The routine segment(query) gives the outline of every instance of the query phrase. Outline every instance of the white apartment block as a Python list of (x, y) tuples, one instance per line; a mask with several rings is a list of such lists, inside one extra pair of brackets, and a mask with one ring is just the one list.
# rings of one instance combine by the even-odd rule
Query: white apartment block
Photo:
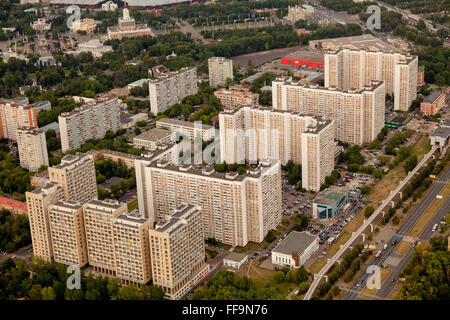
[(87, 248), (86, 244), (84, 224), (82, 204), (78, 202), (69, 200), (64, 201), (60, 200), (48, 207), (48, 212), (50, 223), (51, 235), (54, 258), (55, 262), (68, 265), (75, 265), (79, 267), (82, 267), (88, 263)]
[(16, 130), (17, 140), (20, 163), (21, 167), (28, 169), (30, 171), (36, 171), (43, 165), (48, 167), (49, 165), (45, 133), (36, 128), (24, 127)]
[(272, 104), (274, 109), (293, 111), (299, 112), (301, 114), (318, 115), (327, 120), (334, 120), (334, 139), (353, 144), (360, 144), (369, 143), (375, 139), (384, 126), (385, 116), (385, 85), (383, 81), (372, 81), (361, 89), (339, 90), (334, 87), (323, 88), (316, 85), (301, 84), (297, 82), (293, 82), (291, 78), (287, 77), (282, 77), (272, 81)]
[(60, 132), (62, 151), (64, 152), (68, 150), (79, 149), (88, 139), (102, 139), (108, 130), (111, 130), (115, 132), (120, 129), (120, 108), (121, 100), (116, 98), (92, 104), (88, 104), (77, 108), (70, 112), (62, 113), (58, 118)]
[(4, 99), (0, 101), (0, 138), (6, 138), (17, 142), (16, 131), (17, 129), (23, 127), (38, 127), (37, 114), (35, 106), (29, 104), (28, 99), (18, 98), (13, 99)]
[(199, 121), (195, 122), (184, 121), (170, 118), (162, 118), (156, 121), (156, 128), (164, 128), (169, 129), (172, 133), (171, 138), (173, 142), (177, 141), (181, 136), (184, 139), (189, 138), (192, 142), (196, 139), (201, 139), (204, 141), (209, 141), (215, 138), (215, 128), (212, 126), (203, 124)]
[(325, 87), (335, 87), (340, 90), (350, 90), (354, 89), (359, 90), (370, 84), (371, 80), (379, 80), (385, 82), (385, 91), (390, 94), (394, 94), (394, 110), (407, 111), (412, 101), (416, 98), (417, 90), (417, 79), (418, 57), (395, 52), (389, 52), (362, 50), (346, 49), (339, 49), (325, 52)]
[(245, 246), (250, 241), (259, 243), (263, 241), (269, 230), (276, 228), (281, 221), (282, 210), (281, 205), (281, 181), (280, 162), (276, 160), (261, 161), (259, 165), (248, 169), (246, 173), (240, 175), (236, 172), (217, 172), (211, 167), (203, 167), (195, 165), (173, 165), (169, 162), (160, 160), (155, 162), (136, 164), (136, 171), (138, 196), (144, 195), (144, 204), (139, 203), (139, 207), (146, 217), (150, 217), (156, 221), (162, 221), (166, 215), (173, 211), (182, 203), (192, 203), (202, 207), (204, 238), (213, 238), (220, 242), (230, 245)]
[(161, 287), (168, 298), (173, 300), (180, 299), (190, 291), (196, 283), (206, 276), (209, 271), (209, 265), (205, 263), (205, 245), (203, 236), (202, 208), (198, 206), (182, 204), (157, 224), (154, 230), (149, 230), (152, 272), (154, 285)]
[(181, 103), (184, 97), (191, 95), (197, 94), (197, 76), (195, 67), (186, 67), (174, 72), (172, 72), (161, 75), (156, 79), (151, 79), (149, 82), (149, 91), (151, 111), (155, 117), (158, 113), (162, 113), (170, 107), (178, 103)]
[(48, 213), (48, 207), (58, 201), (64, 199), (64, 191), (62, 185), (58, 183), (51, 182), (30, 192), (26, 192), (26, 199), (28, 210), (28, 215), (30, 226), (30, 230), (32, 241), (33, 251), (33, 255), (42, 259), (48, 262), (51, 262), (53, 258), (53, 249), (51, 236), (50, 221)]
[(68, 155), (62, 158), (60, 164), (52, 167), (48, 168), (49, 180), (55, 182), (62, 184), (64, 191), (64, 199), (76, 201), (83, 203), (93, 199), (97, 199), (98, 196), (97, 191), (96, 174), (94, 160), (93, 156), (89, 154), (83, 154), (79, 153), (75, 155)]
[(97, 200), (91, 200), (84, 205), (83, 208), (86, 236), (89, 264), (94, 267), (94, 270), (109, 275), (116, 276), (116, 268), (113, 223), (116, 218), (123, 214), (127, 214), (127, 204), (112, 200), (107, 200), (103, 201)]
[(113, 219), (112, 223), (112, 227), (114, 239), (114, 254), (116, 277), (122, 280), (123, 283), (128, 284), (134, 283), (137, 284), (144, 284), (150, 281), (151, 277), (150, 246), (149, 237), (149, 230), (153, 228), (153, 221), (145, 218), (136, 211), (128, 213), (125, 212)]
[(302, 165), (302, 186), (308, 190), (319, 190), (327, 175), (331, 174), (334, 168), (334, 139), (333, 120), (325, 120), (319, 116), (303, 115), (297, 112), (277, 110), (270, 108), (258, 106), (241, 106), (234, 109), (227, 109), (219, 114), (221, 162), (232, 163), (245, 163), (245, 161), (255, 162), (261, 159), (278, 159), (284, 165), (290, 160)]
[(225, 85), (228, 78), (233, 79), (233, 64), (232, 60), (221, 57), (212, 57), (208, 59), (209, 81), (210, 86), (214, 88), (216, 87)]

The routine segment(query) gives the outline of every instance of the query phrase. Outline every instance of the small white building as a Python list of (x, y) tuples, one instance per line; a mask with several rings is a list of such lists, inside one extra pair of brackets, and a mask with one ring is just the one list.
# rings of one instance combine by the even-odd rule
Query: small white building
[(272, 254), (272, 263), (278, 265), (283, 266), (287, 266), (293, 268), (297, 268), (305, 263), (311, 256), (315, 252), (319, 249), (319, 238), (302, 232), (293, 231), (277, 246), (273, 249)]
[(248, 256), (242, 253), (238, 253), (232, 252), (224, 258), (223, 262), (224, 266), (226, 266), (238, 269), (244, 264), (248, 261)]

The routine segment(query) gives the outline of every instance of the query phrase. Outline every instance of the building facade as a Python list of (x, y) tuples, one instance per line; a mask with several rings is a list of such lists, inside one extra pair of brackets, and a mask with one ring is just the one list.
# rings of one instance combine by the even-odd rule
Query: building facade
[(141, 134), (133, 138), (133, 146), (136, 148), (143, 148), (152, 151), (157, 149), (158, 145), (169, 143), (172, 135), (171, 131), (164, 129), (155, 128), (144, 132)]
[(259, 165), (248, 169), (246, 173), (240, 175), (236, 172), (217, 172), (211, 167), (205, 167), (190, 165), (174, 165), (167, 161), (156, 161), (136, 167), (138, 196), (143, 195), (138, 206), (147, 217), (160, 221), (184, 202), (193, 203), (202, 207), (204, 239), (213, 238), (220, 242), (229, 245), (246, 246), (250, 241), (259, 243), (263, 241), (269, 230), (276, 228), (281, 221), (281, 181), (280, 162), (276, 160), (270, 161), (261, 161)]
[(353, 144), (358, 144), (369, 143), (375, 139), (384, 126), (385, 98), (385, 85), (383, 81), (371, 81), (369, 85), (365, 86), (359, 90), (338, 90), (334, 87), (324, 88), (317, 85), (300, 84), (292, 81), (288, 76), (284, 78), (278, 78), (272, 82), (272, 104), (274, 109), (278, 109), (298, 112), (301, 114), (305, 114), (322, 116), (325, 120), (334, 120), (334, 139)]
[(445, 105), (446, 101), (446, 96), (445, 91), (441, 91), (438, 90), (431, 92), (423, 101), (420, 105), (420, 110), (423, 115), (430, 116), (434, 115), (440, 111)]
[(319, 249), (319, 238), (302, 232), (293, 231), (278, 245), (272, 250), (272, 263), (276, 265), (286, 266), (293, 268), (297, 268), (305, 263), (311, 256), (315, 252)]
[(185, 96), (197, 94), (197, 76), (195, 67), (186, 67), (174, 72), (166, 73), (155, 79), (151, 79), (149, 82), (149, 91), (151, 111), (154, 116), (165, 111), (170, 107), (178, 103), (180, 103)]
[(104, 101), (79, 107), (70, 112), (62, 113), (58, 118), (60, 132), (62, 151), (66, 151), (80, 148), (88, 139), (102, 139), (108, 130), (115, 132), (120, 129), (120, 108), (121, 100), (115, 98), (113, 99)]
[(169, 299), (180, 299), (190, 291), (196, 283), (206, 276), (209, 271), (209, 265), (205, 263), (205, 245), (203, 236), (202, 208), (198, 206), (182, 204), (157, 224), (154, 230), (149, 230), (151, 257), (152, 272), (154, 285), (161, 287), (166, 295)]
[(230, 86), (229, 89), (223, 88), (214, 92), (214, 95), (220, 100), (222, 105), (226, 108), (234, 108), (241, 105), (257, 105), (259, 102), (259, 94), (251, 92), (249, 90), (242, 87)]
[(29, 105), (28, 99), (25, 100), (21, 98), (17, 98), (13, 99), (5, 99), (0, 101), (0, 138), (6, 138), (17, 142), (16, 132), (18, 128), (25, 127), (37, 128), (38, 126), (36, 109), (33, 105)]
[(177, 141), (180, 136), (188, 138), (192, 141), (200, 138), (204, 141), (209, 141), (215, 137), (215, 129), (213, 126), (205, 125), (201, 123), (197, 125), (193, 122), (184, 121), (170, 118), (162, 118), (156, 121), (156, 128), (164, 128), (169, 129), (172, 133), (171, 137), (172, 141)]
[(220, 147), (221, 161), (228, 163), (245, 163), (245, 161), (255, 162), (260, 159), (278, 159), (282, 164), (286, 164), (289, 160), (302, 165), (302, 186), (308, 190), (317, 190), (334, 168), (333, 150), (334, 146), (333, 135), (333, 120), (325, 120), (319, 116), (302, 115), (298, 112), (277, 110), (258, 106), (241, 106), (234, 109), (225, 110), (219, 114), (220, 128)]
[(417, 79), (418, 57), (403, 54), (395, 52), (390, 52), (363, 50), (346, 49), (330, 50), (325, 53), (325, 87), (335, 87), (339, 90), (359, 90), (370, 84), (372, 80), (379, 80), (385, 82), (385, 91), (390, 94), (394, 94), (394, 110), (407, 111), (417, 94)]
[(233, 64), (232, 60), (221, 57), (212, 57), (208, 59), (209, 81), (210, 86), (214, 88), (216, 87), (225, 85), (228, 78), (233, 79)]
[(20, 163), (21, 167), (28, 169), (30, 171), (36, 171), (42, 166), (49, 166), (47, 147), (46, 142), (45, 133), (36, 128), (23, 127), (16, 130), (17, 140)]

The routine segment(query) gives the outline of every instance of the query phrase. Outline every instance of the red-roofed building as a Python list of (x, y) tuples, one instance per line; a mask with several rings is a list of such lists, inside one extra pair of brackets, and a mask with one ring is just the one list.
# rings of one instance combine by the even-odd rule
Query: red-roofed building
[(0, 207), (1, 209), (5, 209), (13, 213), (14, 214), (23, 214), (27, 215), (28, 212), (26, 203), (8, 198), (4, 197), (0, 197)]

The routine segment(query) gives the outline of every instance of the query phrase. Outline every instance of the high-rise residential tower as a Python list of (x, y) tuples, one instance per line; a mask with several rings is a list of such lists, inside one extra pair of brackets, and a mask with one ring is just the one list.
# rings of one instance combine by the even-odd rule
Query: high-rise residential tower
[(21, 167), (28, 169), (30, 171), (36, 171), (42, 166), (48, 166), (49, 164), (46, 141), (45, 132), (41, 131), (37, 128), (23, 127), (16, 130), (18, 148), (20, 163)]
[(233, 79), (233, 64), (232, 60), (221, 57), (212, 57), (208, 59), (209, 81), (210, 86), (214, 88), (216, 87), (225, 85), (228, 78)]

